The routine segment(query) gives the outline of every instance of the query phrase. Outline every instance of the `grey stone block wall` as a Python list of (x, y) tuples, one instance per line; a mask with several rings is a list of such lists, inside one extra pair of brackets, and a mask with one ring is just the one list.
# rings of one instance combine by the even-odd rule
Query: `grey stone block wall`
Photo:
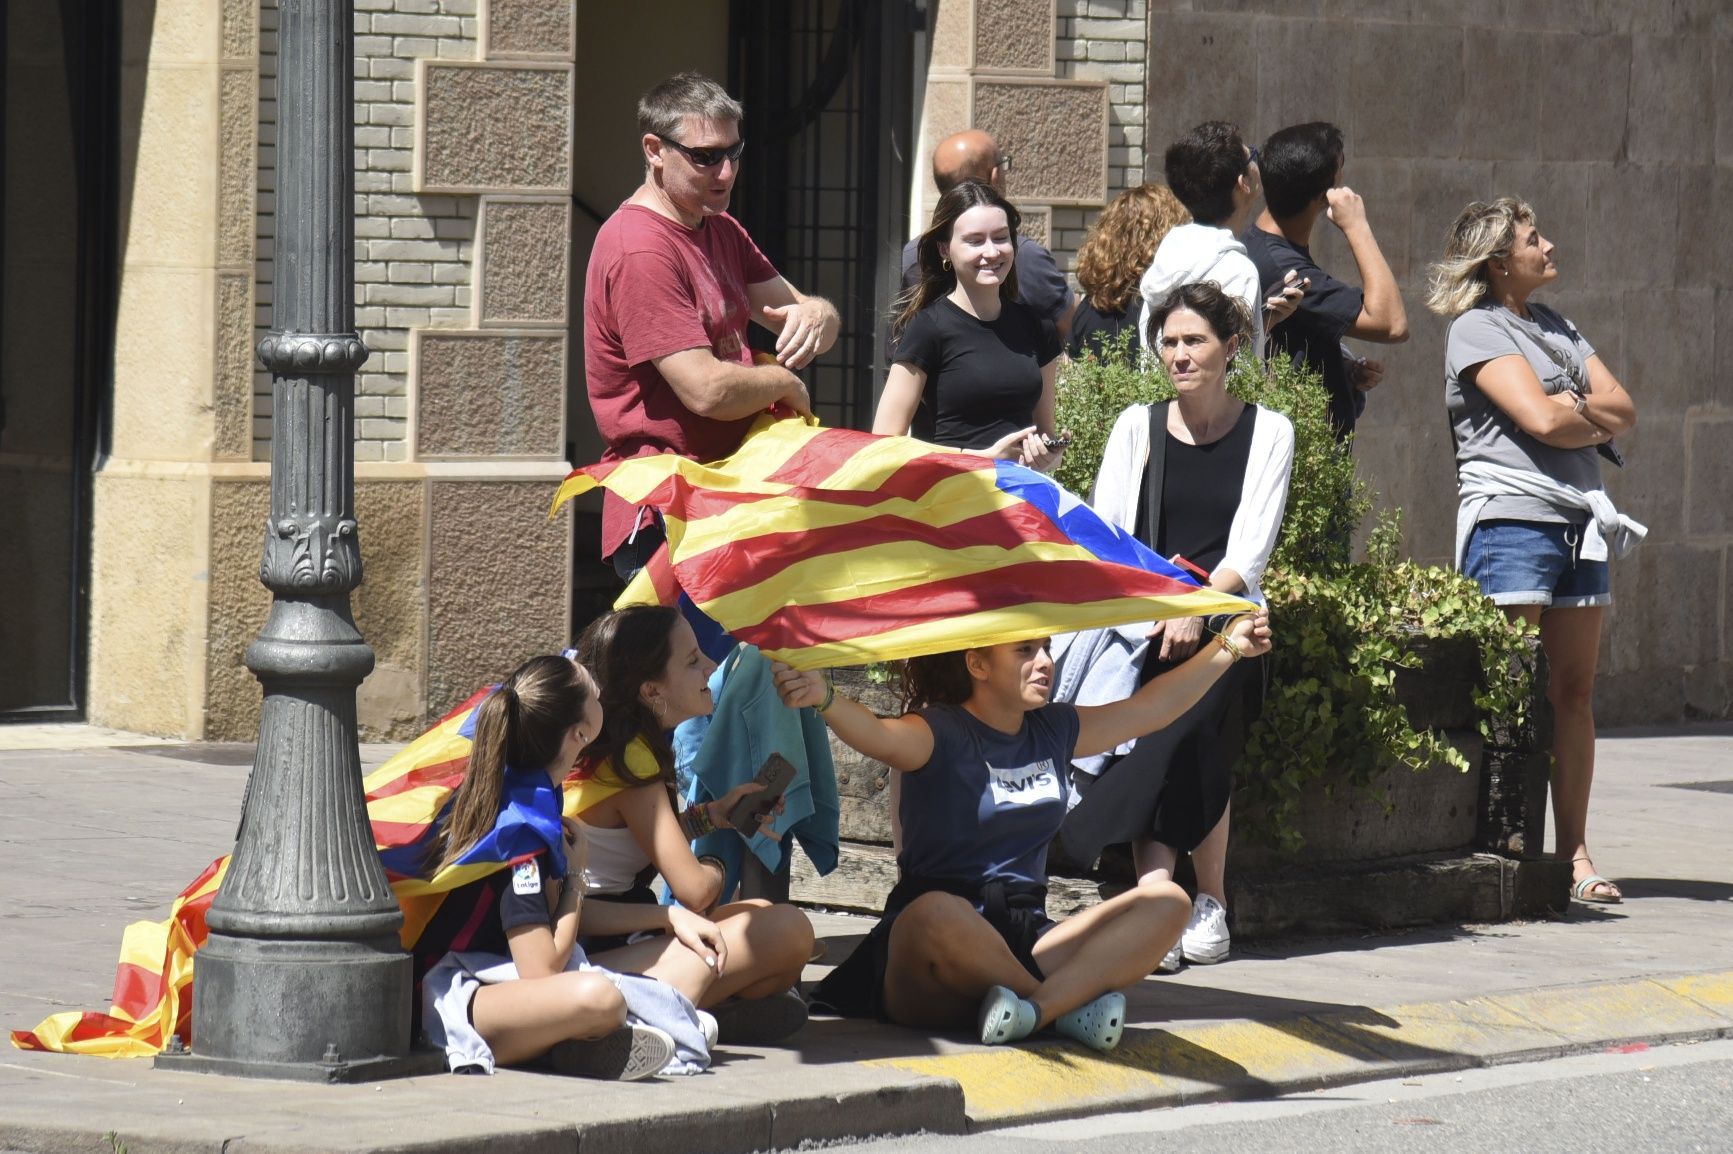
[[(1273, 0), (1156, 0), (1148, 17), (1147, 166), (1157, 180), (1164, 143), (1203, 118), (1235, 119), (1257, 141), (1284, 124), (1327, 118), (1344, 128), (1348, 147), (1346, 182), (1364, 196), (1374, 231), (1403, 288), (1412, 334), (1409, 344), (1382, 351), (1389, 370), (1363, 418), (1356, 456), (1384, 505), (1404, 510), (1407, 548), (1420, 559), (1445, 564), (1450, 556), (1456, 504), (1451, 442), (1441, 402), (1446, 322), (1422, 307), (1426, 265), (1440, 254), (1448, 227), (1465, 202), (1507, 193), (1529, 199), (1556, 251), (1562, 277), (1548, 299), (1576, 323), (1636, 400), (1640, 426), (1622, 439), (1629, 467), (1606, 470), (1614, 501), (1651, 528), (1646, 544), (1614, 568), (1615, 605), (1605, 628), (1596, 710), (1603, 725), (1733, 716), (1733, 456), (1726, 439), (1733, 431), (1733, 233), (1724, 224), (1733, 210), (1733, 10), (1712, 0), (1659, 4), (1394, 2), (1296, 7)], [(1353, 261), (1335, 228), (1320, 222), (1312, 250), (1325, 267), (1353, 275)], [(1062, 240), (1073, 222), (1054, 214)], [(1094, 0), (1070, 6), (1093, 13)]]
[[(356, 323), (372, 354), (356, 381), (356, 461), (396, 461), (408, 456), (410, 328), (467, 328), (471, 317), (471, 271), (478, 205), (475, 197), (415, 194), (412, 184), (417, 59), (472, 60), (477, 56), (478, 0), (355, 0)], [(260, 48), (258, 249), (255, 321), (259, 337), (268, 329), (271, 303), (275, 179), (277, 0), (262, 0)], [(271, 389), (269, 374), (257, 371), (254, 384), (253, 459), (269, 460)]]

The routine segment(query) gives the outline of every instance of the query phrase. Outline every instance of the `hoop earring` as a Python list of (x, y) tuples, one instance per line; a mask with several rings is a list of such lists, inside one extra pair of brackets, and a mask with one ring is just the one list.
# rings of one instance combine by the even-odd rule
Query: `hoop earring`
[(952, 269), (952, 265), (948, 258), (941, 258), (941, 264), (942, 270), (949, 273)]

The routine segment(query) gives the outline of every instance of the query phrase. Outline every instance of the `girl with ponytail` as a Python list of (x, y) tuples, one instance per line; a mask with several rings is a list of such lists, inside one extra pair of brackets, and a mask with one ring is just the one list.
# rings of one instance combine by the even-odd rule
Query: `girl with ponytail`
[[(580, 753), (601, 731), (604, 715), (591, 674), (566, 657), (540, 656), (521, 664), (478, 708), (469, 764), (434, 848), (433, 874), (473, 866), (480, 876), (450, 891), (419, 940), (419, 956), (439, 955), (422, 982), (424, 1028), (456, 1072), (491, 1073), (496, 1063), (514, 1065), (545, 1058), (560, 1072), (633, 1080), (656, 1074), (676, 1058), (676, 1040), (660, 1028), (627, 1022), (628, 1000), (619, 977), (589, 966), (577, 944), (585, 847), (577, 825), (562, 818), (560, 787)], [(684, 936), (702, 945), (702, 928), (687, 926)]]

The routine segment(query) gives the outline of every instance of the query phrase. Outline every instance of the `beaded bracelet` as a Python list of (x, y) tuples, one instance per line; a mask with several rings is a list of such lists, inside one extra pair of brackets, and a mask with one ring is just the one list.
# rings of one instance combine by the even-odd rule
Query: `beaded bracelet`
[(680, 823), (688, 841), (695, 841), (719, 828), (715, 824), (709, 812), (707, 803), (693, 802), (680, 815)]

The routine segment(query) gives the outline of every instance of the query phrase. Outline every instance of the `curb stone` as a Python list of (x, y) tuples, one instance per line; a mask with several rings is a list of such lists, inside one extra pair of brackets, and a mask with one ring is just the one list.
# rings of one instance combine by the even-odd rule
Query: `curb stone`
[(1733, 1036), (1733, 970), (1664, 978), (1643, 978), (1399, 1006), (1350, 1015), (1303, 1015), (1267, 1021), (1220, 1021), (1156, 1028), (1128, 1026), (1125, 1041), (1112, 1054), (1096, 1054), (1070, 1043), (974, 1050), (957, 1054), (869, 1060), (867, 1066), (955, 1079), (961, 1087), (971, 1131), (1110, 1112), (1276, 1096), (1328, 1086), (1566, 1056), (1628, 1043), (1675, 1043)]

